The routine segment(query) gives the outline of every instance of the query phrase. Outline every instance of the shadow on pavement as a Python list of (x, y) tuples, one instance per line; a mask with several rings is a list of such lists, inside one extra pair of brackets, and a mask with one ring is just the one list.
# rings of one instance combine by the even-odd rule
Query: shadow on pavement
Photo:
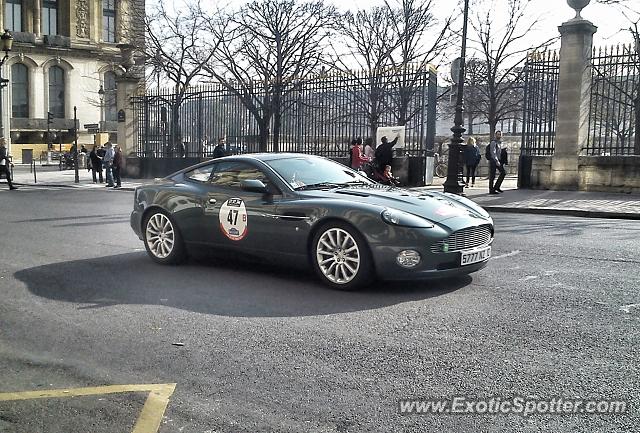
[(395, 283), (381, 282), (363, 291), (343, 292), (332, 290), (322, 285), (310, 271), (292, 270), (252, 263), (193, 260), (182, 266), (162, 266), (151, 261), (144, 252), (50, 264), (22, 270), (15, 273), (15, 277), (26, 284), (29, 290), (35, 295), (52, 300), (82, 304), (79, 309), (99, 308), (122, 304), (161, 305), (206, 314), (240, 317), (274, 317), (324, 315), (381, 308), (405, 302), (420, 300), (438, 296), (457, 290), (471, 283), (472, 278), (468, 276), (445, 280)]

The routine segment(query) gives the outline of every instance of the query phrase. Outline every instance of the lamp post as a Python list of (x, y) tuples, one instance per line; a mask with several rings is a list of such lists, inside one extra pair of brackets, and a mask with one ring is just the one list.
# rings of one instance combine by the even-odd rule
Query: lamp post
[(4, 57), (0, 61), (0, 137), (4, 137), (3, 107), (2, 93), (2, 89), (8, 85), (8, 80), (2, 77), (2, 67), (9, 56), (9, 53), (12, 49), (13, 37), (9, 31), (6, 28), (4, 32), (0, 37), (0, 48), (4, 53)]
[(460, 164), (463, 139), (462, 136), (465, 131), (463, 116), (463, 100), (465, 69), (468, 12), (469, 8), (469, 0), (465, 0), (464, 11), (462, 41), (462, 49), (458, 74), (457, 98), (455, 112), (454, 125), (451, 129), (453, 134), (449, 148), (449, 155), (447, 171), (447, 178), (444, 184), (444, 192), (453, 193), (463, 195), (464, 186)]
[(101, 132), (101, 124), (104, 117), (104, 105), (103, 105), (105, 93), (104, 89), (102, 85), (100, 85), (98, 92), (99, 97), (100, 101), (100, 118), (98, 124), (98, 132)]

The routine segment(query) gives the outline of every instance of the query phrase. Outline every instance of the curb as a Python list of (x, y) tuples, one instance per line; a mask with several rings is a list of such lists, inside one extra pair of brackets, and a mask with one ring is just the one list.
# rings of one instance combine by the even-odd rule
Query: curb
[[(48, 187), (66, 188), (73, 189), (84, 189), (88, 190), (97, 189), (99, 188), (89, 188), (82, 185), (57, 184), (45, 183), (39, 183), (35, 184), (27, 183), (22, 183), (14, 182), (14, 185), (18, 186), (41, 187), (43, 188)], [(136, 187), (126, 186), (121, 187), (116, 190), (127, 191), (134, 191)], [(105, 187), (104, 191), (110, 189)]]
[(567, 216), (587, 218), (614, 219), (640, 220), (640, 213), (609, 212), (603, 211), (594, 211), (571, 209), (543, 208), (521, 208), (505, 206), (482, 206), (487, 212), (508, 213), (531, 214), (546, 215)]

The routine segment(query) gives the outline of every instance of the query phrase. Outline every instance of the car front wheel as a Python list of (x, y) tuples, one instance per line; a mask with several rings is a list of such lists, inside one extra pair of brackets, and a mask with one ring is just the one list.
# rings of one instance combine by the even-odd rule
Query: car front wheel
[(375, 276), (370, 252), (365, 240), (355, 229), (346, 224), (338, 222), (331, 222), (320, 228), (314, 237), (311, 254), (315, 270), (324, 282), (335, 289), (344, 290), (353, 290), (363, 287), (372, 282)]
[(154, 261), (163, 264), (177, 264), (182, 262), (186, 257), (184, 245), (179, 231), (175, 224), (167, 213), (161, 210), (153, 210), (145, 220), (144, 226), (144, 241), (147, 252)]

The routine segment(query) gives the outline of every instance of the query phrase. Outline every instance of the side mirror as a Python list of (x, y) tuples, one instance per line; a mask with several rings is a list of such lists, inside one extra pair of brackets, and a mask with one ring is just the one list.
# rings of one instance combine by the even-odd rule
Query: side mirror
[(241, 187), (244, 191), (268, 194), (270, 193), (267, 187), (262, 181), (255, 179), (250, 179), (241, 181)]

